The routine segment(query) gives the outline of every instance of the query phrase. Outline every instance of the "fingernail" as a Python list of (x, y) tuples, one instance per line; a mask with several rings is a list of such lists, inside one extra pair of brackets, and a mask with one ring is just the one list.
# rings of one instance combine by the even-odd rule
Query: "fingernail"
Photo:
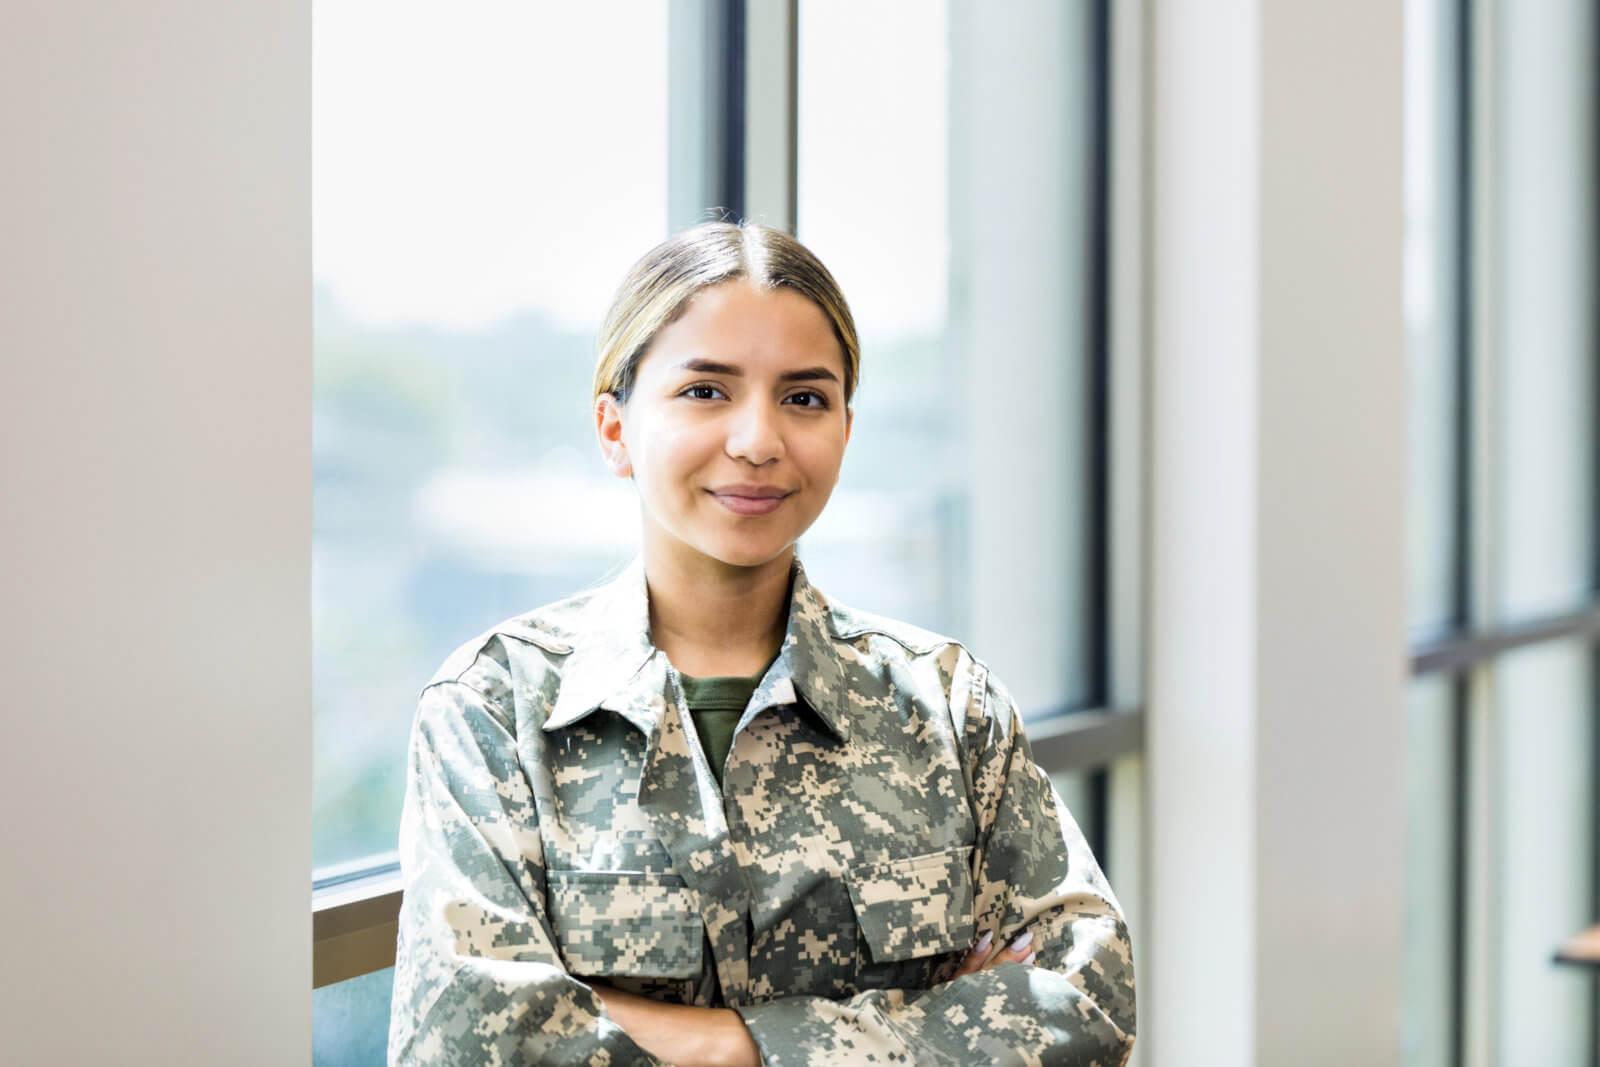
[(993, 942), (993, 930), (985, 932), (975, 945), (973, 951), (980, 953), (986, 953)]
[(1031, 930), (1027, 930), (1012, 941), (1009, 947), (1012, 951), (1019, 951), (1028, 946), (1031, 942), (1033, 935)]
[(1036, 952), (1030, 952), (1023, 960), (1019, 961), (1027, 965), (1032, 965), (1036, 959)]

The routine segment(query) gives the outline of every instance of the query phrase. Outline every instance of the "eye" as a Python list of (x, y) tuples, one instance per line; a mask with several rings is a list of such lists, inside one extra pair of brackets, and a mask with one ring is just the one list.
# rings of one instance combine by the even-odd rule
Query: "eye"
[(803, 405), (796, 405), (817, 409), (827, 408), (829, 404), (828, 398), (823, 394), (815, 390), (806, 390), (792, 394), (784, 399), (787, 401), (798, 398), (808, 398), (814, 402)]
[(710, 400), (715, 398), (704, 394), (711, 393), (725, 395), (719, 387), (709, 384), (702, 383), (688, 386), (677, 395), (699, 400)]

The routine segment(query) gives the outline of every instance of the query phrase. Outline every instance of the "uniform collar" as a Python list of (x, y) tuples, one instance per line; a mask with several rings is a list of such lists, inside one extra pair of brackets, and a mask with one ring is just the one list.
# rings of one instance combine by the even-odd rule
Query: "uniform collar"
[[(562, 728), (601, 708), (617, 711), (649, 734), (666, 700), (666, 657), (650, 641), (648, 592), (641, 554), (635, 556), (620, 575), (597, 591), (579, 619), (573, 650), (564, 666), (556, 702), (542, 727), (546, 732)], [(841, 742), (846, 736), (843, 670), (835, 651), (831, 612), (826, 597), (808, 581), (798, 555), (791, 565), (791, 586), (785, 636), (778, 656), (764, 675), (751, 700), (754, 708), (793, 703), (799, 696)]]

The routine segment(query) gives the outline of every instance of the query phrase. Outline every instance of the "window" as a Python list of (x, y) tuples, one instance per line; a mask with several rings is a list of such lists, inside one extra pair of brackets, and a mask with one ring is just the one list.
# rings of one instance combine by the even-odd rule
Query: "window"
[(1103, 572), (1107, 515), (1100, 489), (1106, 436), (1104, 277), (1095, 224), (1104, 217), (1102, 14), (1094, 4), (924, 5), (912, 16), (902, 3), (803, 4), (799, 26), (798, 232), (834, 270), (853, 302), (864, 349), (860, 420), (835, 501), (803, 545), (823, 583), (848, 601), (958, 635), (993, 666), (1028, 714), (1105, 704)]
[(1600, 1018), (1592, 977), (1551, 961), (1559, 943), (1593, 921), (1599, 901), (1600, 749), (1596, 724), (1597, 545), (1596, 324), (1592, 298), (1597, 279), (1595, 22), (1579, 5), (1548, 13), (1466, 0), (1416, 0), (1408, 5), (1407, 302), (1412, 367), (1411, 606), (1416, 674), (1409, 722), (1409, 830), (1403, 1050), (1408, 1065), (1484, 1062), (1593, 1063)]
[[(1137, 390), (1122, 378), (1139, 353), (1109, 334), (1106, 225), (1109, 7), (1102, 3), (1016, 5), (1000, 19), (946, 6), (707, 3), (613, 7), (507, 4), (418, 12), (332, 0), (316, 5), (315, 171), (316, 1059), (349, 1063), (381, 1056), (392, 976), (395, 844), (407, 734), (419, 690), (449, 650), (499, 620), (588, 586), (635, 551), (638, 519), (631, 487), (605, 475), (592, 440), (587, 401), (597, 323), (623, 270), (655, 240), (719, 211), (796, 229), (837, 272), (860, 323), (864, 349), (860, 415), (838, 491), (799, 549), (820, 586), (850, 604), (961, 636), (992, 663), (1031, 714), (1035, 750), (1105, 859), (1108, 767), (1140, 746), (1136, 687), (1115, 682), (1108, 631), (1138, 595), (1125, 576), (1138, 557), (1137, 483), (1137, 457), (1113, 449), (1112, 398), (1124, 397), (1122, 439), (1138, 439)], [(1049, 396), (1048, 417), (1019, 428), (1018, 406)]]
[(406, 735), (418, 691), (450, 649), (497, 621), (590, 584), (633, 550), (638, 521), (630, 488), (598, 465), (587, 415), (595, 329), (622, 270), (668, 230), (667, 14), (664, 5), (641, 5), (622, 21), (602, 5), (484, 4), (449, 9), (329, 0), (316, 5), (314, 153), (315, 385), (315, 864), (319, 869), (366, 862), (395, 848)]

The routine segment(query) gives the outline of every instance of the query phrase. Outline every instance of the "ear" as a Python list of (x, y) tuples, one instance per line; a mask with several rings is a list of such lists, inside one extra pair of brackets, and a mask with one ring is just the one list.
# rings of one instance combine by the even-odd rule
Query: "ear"
[(626, 478), (632, 476), (632, 470), (623, 436), (623, 425), (624, 409), (613, 394), (605, 393), (596, 400), (593, 413), (595, 418), (597, 438), (604, 459), (609, 469), (618, 477)]
[(849, 440), (852, 424), (853, 426), (853, 406), (847, 405), (846, 410), (845, 443), (847, 445)]

